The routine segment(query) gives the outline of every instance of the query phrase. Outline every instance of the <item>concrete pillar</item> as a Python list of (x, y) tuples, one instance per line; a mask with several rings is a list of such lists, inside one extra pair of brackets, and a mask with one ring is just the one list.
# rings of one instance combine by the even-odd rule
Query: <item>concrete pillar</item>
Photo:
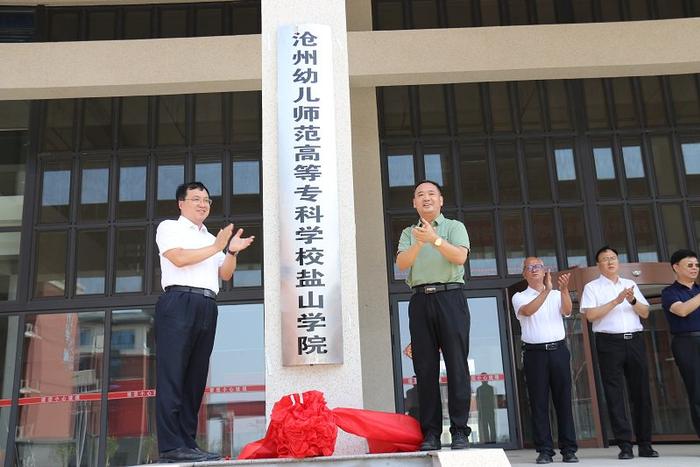
[[(262, 89), (263, 123), (263, 167), (265, 310), (266, 400), (268, 416), (274, 403), (285, 394), (315, 389), (324, 392), (329, 407), (363, 407), (358, 306), (355, 219), (353, 189), (346, 17), (344, 0), (262, 0)], [(338, 365), (296, 366), (286, 367), (282, 365), (280, 297), (279, 226), (279, 184), (277, 170), (277, 53), (276, 38), (278, 26), (304, 23), (324, 24), (330, 26), (333, 36), (333, 58), (335, 98), (339, 212), (341, 221), (340, 239), (342, 320), (343, 332), (343, 363)], [(366, 443), (360, 438), (339, 431), (336, 454), (357, 454), (366, 452)]]

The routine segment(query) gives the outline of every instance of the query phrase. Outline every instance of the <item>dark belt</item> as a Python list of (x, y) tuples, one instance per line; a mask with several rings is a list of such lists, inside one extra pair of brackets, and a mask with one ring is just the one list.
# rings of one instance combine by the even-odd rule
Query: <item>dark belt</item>
[(430, 284), (417, 286), (413, 287), (414, 294), (415, 293), (431, 294), (435, 293), (450, 290), (463, 289), (464, 284), (458, 283), (447, 283), (445, 284)]
[(689, 331), (691, 332), (686, 332), (672, 334), (675, 336), (678, 337), (700, 337), (700, 331)]
[(603, 338), (608, 338), (614, 340), (629, 340), (633, 339), (638, 336), (641, 335), (642, 331), (636, 331), (638, 332), (618, 333), (609, 333), (599, 332), (595, 334)]
[(556, 350), (565, 346), (565, 340), (560, 340), (560, 341), (545, 343), (531, 344), (523, 342), (522, 345), (522, 349), (528, 351), (552, 351)]
[(172, 285), (165, 288), (165, 292), (175, 291), (191, 293), (199, 294), (212, 299), (216, 299), (217, 294), (210, 289), (194, 287), (176, 285)]

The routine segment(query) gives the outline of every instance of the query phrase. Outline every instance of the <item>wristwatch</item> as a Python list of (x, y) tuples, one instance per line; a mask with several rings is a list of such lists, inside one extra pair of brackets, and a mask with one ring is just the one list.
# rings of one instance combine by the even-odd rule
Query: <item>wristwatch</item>
[(433, 243), (435, 246), (436, 247), (440, 247), (442, 245), (443, 239), (441, 237), (437, 237)]

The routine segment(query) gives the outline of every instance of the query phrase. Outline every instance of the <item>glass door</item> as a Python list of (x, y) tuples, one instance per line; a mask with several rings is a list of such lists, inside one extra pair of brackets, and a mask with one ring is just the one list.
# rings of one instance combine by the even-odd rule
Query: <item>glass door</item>
[[(471, 315), (470, 348), (468, 363), (471, 376), (472, 393), (469, 424), (472, 429), (470, 441), (473, 445), (488, 447), (516, 448), (517, 444), (515, 432), (515, 408), (507, 339), (505, 312), (501, 291), (464, 291)], [(397, 411), (418, 418), (418, 402), (416, 382), (411, 358), (408, 313), (409, 294), (393, 298), (394, 319), (394, 345)], [(443, 408), (443, 443), (450, 443), (447, 403), (447, 375), (441, 358), (440, 384)]]

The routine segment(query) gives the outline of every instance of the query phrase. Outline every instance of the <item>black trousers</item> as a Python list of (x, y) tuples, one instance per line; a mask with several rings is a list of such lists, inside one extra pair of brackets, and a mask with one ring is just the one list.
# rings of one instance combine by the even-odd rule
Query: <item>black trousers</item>
[(558, 446), (562, 453), (577, 452), (577, 446), (574, 422), (571, 403), (571, 390), (570, 353), (566, 345), (561, 345), (555, 350), (523, 350), (523, 364), (531, 411), (535, 449), (539, 452), (544, 452), (553, 457), (554, 453), (549, 414), (550, 390), (557, 417), (558, 437)]
[(155, 334), (157, 347), (156, 358), (156, 420), (159, 452), (163, 452), (182, 447), (196, 448), (197, 417), (207, 380), (210, 356), (213, 348), (218, 312), (215, 300), (195, 293), (172, 291), (168, 291), (161, 295), (156, 305)]
[(442, 431), (442, 406), (439, 382), (440, 372), (440, 349), (446, 366), (448, 382), (448, 408), (450, 419), (450, 432), (461, 431), (468, 436), (471, 432), (468, 423), (471, 394), (470, 377), (467, 359), (469, 350), (470, 316), (466, 301), (461, 290), (457, 289), (428, 294), (416, 293), (411, 297), (409, 305), (409, 324), (413, 355), (413, 363), (417, 381), (420, 421), (423, 434), (433, 433), (439, 436)]
[(624, 391), (626, 382), (627, 391), (631, 401), (632, 424), (638, 445), (647, 445), (651, 444), (652, 422), (652, 412), (649, 381), (649, 374), (644, 341), (641, 333), (635, 333), (633, 338), (628, 340), (602, 333), (596, 333), (596, 342), (600, 371), (612, 429), (616, 440), (619, 446), (631, 444), (633, 433), (625, 410)]
[(672, 352), (684, 382), (688, 395), (691, 418), (697, 435), (700, 436), (700, 336), (674, 336), (672, 343)]

